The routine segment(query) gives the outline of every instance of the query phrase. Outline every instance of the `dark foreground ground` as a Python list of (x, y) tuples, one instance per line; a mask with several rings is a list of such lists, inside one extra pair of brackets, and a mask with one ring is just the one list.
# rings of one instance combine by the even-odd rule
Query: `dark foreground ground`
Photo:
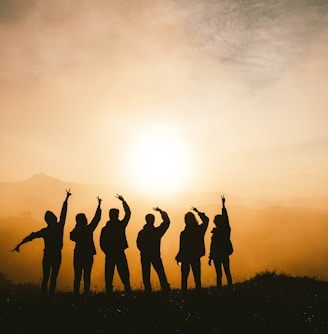
[(102, 293), (96, 294), (86, 297), (74, 298), (71, 293), (58, 292), (53, 301), (43, 301), (32, 286), (2, 290), (0, 297), (0, 333), (40, 333), (44, 334), (51, 333), (178, 333), (272, 333), (328, 333), (328, 283), (309, 278), (292, 277), (265, 272), (248, 281), (235, 285), (232, 294), (224, 289), (220, 294), (213, 288), (204, 289), (200, 294), (190, 290), (183, 295), (178, 289), (173, 291), (168, 295), (163, 295), (160, 291), (147, 296), (140, 291), (134, 291), (130, 296), (118, 292), (109, 297)]

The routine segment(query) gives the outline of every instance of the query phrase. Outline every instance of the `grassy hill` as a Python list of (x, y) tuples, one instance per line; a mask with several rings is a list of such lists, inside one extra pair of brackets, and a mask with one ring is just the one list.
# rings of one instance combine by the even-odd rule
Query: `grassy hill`
[(183, 293), (179, 290), (174, 290), (168, 295), (164, 295), (159, 291), (146, 296), (141, 290), (133, 291), (131, 296), (116, 292), (111, 296), (99, 293), (77, 298), (70, 293), (58, 291), (53, 301), (45, 301), (40, 298), (38, 286), (31, 284), (13, 284), (2, 275), (0, 292), (1, 322), (2, 333), (140, 333), (328, 333), (328, 282), (306, 277), (293, 277), (273, 272), (263, 272), (249, 280), (236, 284), (232, 293), (224, 289), (220, 293), (213, 287), (204, 289), (199, 293), (193, 290)]

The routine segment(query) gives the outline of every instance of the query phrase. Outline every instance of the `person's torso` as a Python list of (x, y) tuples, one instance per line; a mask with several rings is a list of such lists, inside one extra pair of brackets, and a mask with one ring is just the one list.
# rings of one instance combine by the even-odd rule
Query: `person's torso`
[(57, 252), (61, 250), (63, 246), (63, 225), (61, 224), (56, 223), (55, 225), (49, 226), (43, 230), (44, 247), (44, 251), (47, 252)]
[(139, 242), (138, 242), (140, 249), (140, 251), (145, 254), (150, 255), (159, 256), (160, 254), (160, 249), (161, 239), (162, 235), (160, 230), (157, 228), (145, 228), (139, 232), (139, 238), (138, 236)]
[(96, 251), (93, 239), (93, 231), (88, 227), (90, 226), (86, 226), (77, 231), (76, 229), (74, 236), (76, 244), (75, 245), (75, 252), (77, 253), (90, 254), (96, 254)]
[(118, 222), (111, 222), (103, 228), (102, 232), (102, 236), (103, 242), (107, 243), (106, 244), (106, 248), (114, 251), (116, 250), (120, 250), (124, 249), (128, 247), (126, 235), (125, 231), (125, 227), (120, 221)]

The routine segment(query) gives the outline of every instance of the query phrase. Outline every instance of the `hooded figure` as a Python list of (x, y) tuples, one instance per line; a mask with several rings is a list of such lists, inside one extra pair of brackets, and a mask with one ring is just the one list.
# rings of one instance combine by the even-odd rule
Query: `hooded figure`
[[(62, 257), (61, 252), (63, 245), (63, 235), (67, 212), (67, 204), (69, 196), (71, 195), (70, 190), (66, 190), (66, 197), (63, 203), (60, 216), (60, 219), (57, 223), (57, 217), (52, 211), (46, 211), (44, 218), (48, 226), (36, 232), (33, 232), (22, 240), (13, 250), (19, 252), (20, 250), (20, 246), (37, 238), (43, 238), (44, 242), (44, 253), (42, 262), (43, 274), (42, 282), (41, 284), (42, 294), (44, 298), (48, 297), (52, 299), (56, 286), (56, 282), (60, 267)], [(49, 295), (48, 292), (48, 283), (50, 277)]]

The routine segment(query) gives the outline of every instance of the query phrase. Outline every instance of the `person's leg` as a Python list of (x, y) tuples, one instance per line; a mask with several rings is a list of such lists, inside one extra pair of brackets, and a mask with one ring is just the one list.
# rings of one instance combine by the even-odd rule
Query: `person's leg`
[(167, 279), (162, 261), (163, 260), (159, 257), (155, 259), (153, 259), (152, 263), (155, 270), (159, 278), (162, 290), (167, 292), (168, 291), (170, 290), (170, 286), (167, 280)]
[(91, 276), (91, 272), (93, 264), (93, 255), (91, 254), (92, 255), (88, 255), (85, 257), (84, 272), (84, 294), (88, 294), (90, 291)]
[(82, 274), (82, 269), (81, 260), (79, 256), (75, 254), (74, 255), (74, 295), (79, 295), (80, 285)]
[(217, 281), (217, 289), (219, 289), (220, 290), (222, 286), (222, 263), (220, 259), (216, 258), (212, 261), (214, 261), (215, 271), (216, 269)]
[(127, 293), (131, 291), (130, 281), (130, 277), (128, 265), (126, 256), (123, 250), (117, 257), (117, 263), (116, 263), (119, 275), (121, 279), (125, 289), (125, 293), (126, 291)]
[(185, 261), (182, 261), (181, 266), (181, 287), (183, 291), (187, 290), (187, 283), (188, 277), (190, 270), (190, 263)]
[(111, 255), (106, 255), (105, 262), (105, 277), (106, 293), (110, 293), (113, 291), (113, 287), (112, 282), (113, 284), (113, 278), (114, 274), (115, 264), (114, 260)]
[(42, 296), (45, 298), (47, 297), (47, 288), (50, 275), (50, 271), (51, 265), (49, 257), (45, 254), (44, 253), (42, 264), (43, 271), (43, 275), (41, 287)]
[(151, 264), (149, 259), (147, 256), (141, 255), (141, 259), (142, 273), (143, 282), (145, 290), (145, 292), (151, 292), (152, 288), (151, 289), (150, 274)]
[(231, 289), (232, 289), (232, 278), (230, 270), (230, 261), (229, 256), (226, 256), (223, 261), (223, 265), (225, 273), (227, 280), (228, 288)]
[(59, 253), (54, 255), (52, 264), (52, 268), (50, 280), (49, 297), (52, 298), (55, 291), (56, 286), (56, 282), (58, 275), (61, 263), (62, 258), (61, 254), (61, 250)]
[(198, 259), (193, 260), (191, 264), (192, 269), (194, 277), (196, 289), (199, 290), (201, 289), (201, 269), (200, 258), (196, 258)]

